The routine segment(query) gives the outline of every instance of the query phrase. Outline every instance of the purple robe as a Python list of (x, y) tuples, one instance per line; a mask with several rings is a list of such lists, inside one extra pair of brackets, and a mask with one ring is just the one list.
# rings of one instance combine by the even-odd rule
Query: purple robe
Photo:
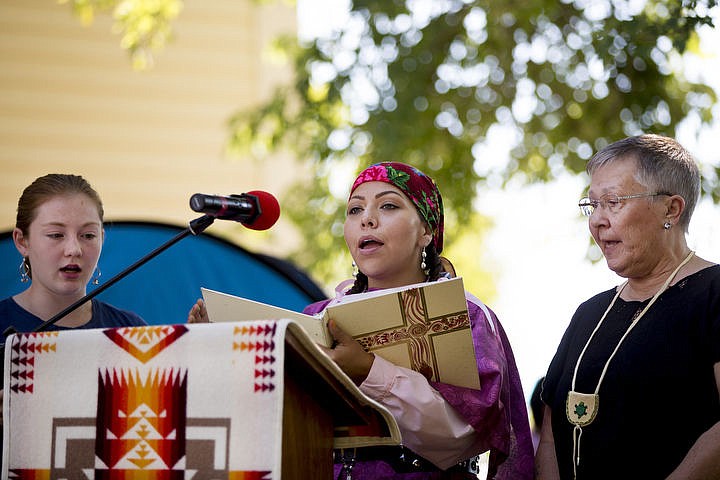
[[(514, 357), (507, 337), (495, 314), (491, 312), (492, 319), (486, 319), (482, 308), (469, 297), (468, 306), (481, 391), (437, 382), (430, 383), (465, 419), (475, 430), (478, 438), (475, 455), (490, 451), (488, 479), (503, 480), (529, 480), (533, 478), (534, 454), (525, 399)], [(443, 471), (430, 472), (396, 473), (389, 464), (382, 461), (357, 462), (352, 471), (352, 479), (357, 480), (424, 480), (448, 478)], [(330, 300), (326, 300), (309, 305), (303, 311), (307, 314), (314, 314), (323, 310)], [(335, 464), (335, 479), (342, 465)], [(477, 478), (467, 473), (464, 478)]]

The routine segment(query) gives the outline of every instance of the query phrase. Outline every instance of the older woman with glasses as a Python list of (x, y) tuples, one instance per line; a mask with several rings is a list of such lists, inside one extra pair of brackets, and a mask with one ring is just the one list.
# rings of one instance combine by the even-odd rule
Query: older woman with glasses
[(567, 328), (544, 380), (542, 398), (546, 405), (536, 464), (538, 479), (699, 479), (720, 478), (720, 266), (696, 256), (687, 244), (685, 236), (700, 192), (699, 169), (690, 154), (676, 140), (656, 135), (642, 135), (617, 141), (598, 152), (586, 166), (591, 181), (588, 196), (579, 202), (581, 212), (589, 217), (589, 228), (610, 269), (627, 280), (619, 286), (601, 293), (580, 305)]

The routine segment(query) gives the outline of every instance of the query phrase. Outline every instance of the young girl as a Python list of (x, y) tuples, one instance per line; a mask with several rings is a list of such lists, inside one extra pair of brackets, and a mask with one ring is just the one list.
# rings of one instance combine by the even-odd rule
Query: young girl
[[(17, 332), (29, 332), (85, 296), (88, 284), (96, 270), (103, 243), (103, 205), (97, 193), (81, 176), (62, 174), (49, 174), (37, 179), (23, 191), (18, 203), (16, 225), (13, 231), (13, 242), (23, 258), (19, 269), (22, 281), (28, 283), (28, 287), (18, 294), (0, 301), (0, 332), (12, 326)], [(46, 329), (57, 330), (72, 328), (101, 328), (142, 325), (146, 324), (137, 314), (117, 308), (93, 298)]]

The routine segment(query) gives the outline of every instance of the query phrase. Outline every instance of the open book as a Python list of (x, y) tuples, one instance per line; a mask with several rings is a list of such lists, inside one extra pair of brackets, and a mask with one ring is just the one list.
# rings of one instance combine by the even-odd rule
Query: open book
[(345, 296), (340, 303), (331, 303), (324, 311), (314, 316), (203, 288), (202, 293), (211, 322), (254, 320), (291, 319), (301, 325), (312, 339), (327, 348), (333, 344), (326, 322), (331, 318), (345, 331), (354, 337), (366, 350), (381, 356), (392, 363), (420, 372), (430, 380), (471, 388), (480, 388), (470, 324), (462, 277), (453, 279), (412, 285)]

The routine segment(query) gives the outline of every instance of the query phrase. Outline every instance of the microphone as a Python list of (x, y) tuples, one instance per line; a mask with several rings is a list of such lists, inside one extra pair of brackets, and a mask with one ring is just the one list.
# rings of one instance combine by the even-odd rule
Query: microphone
[(251, 191), (239, 195), (221, 196), (196, 193), (190, 197), (190, 206), (193, 211), (203, 213), (219, 219), (238, 221), (248, 228), (256, 230), (265, 230), (270, 228), (278, 219), (280, 215), (280, 209), (278, 201), (272, 194), (262, 191)]

